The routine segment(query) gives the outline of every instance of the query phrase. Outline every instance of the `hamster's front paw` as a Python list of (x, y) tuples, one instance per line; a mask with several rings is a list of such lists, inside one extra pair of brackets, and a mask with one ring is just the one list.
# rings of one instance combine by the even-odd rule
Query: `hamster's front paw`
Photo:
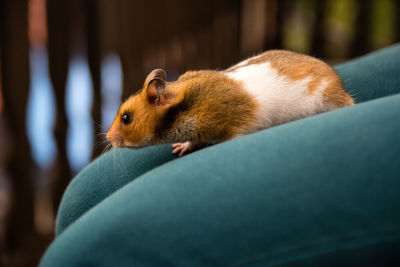
[(183, 155), (188, 153), (192, 151), (194, 149), (195, 145), (193, 142), (187, 141), (188, 142), (180, 143), (176, 143), (171, 146), (175, 149), (171, 152), (175, 154), (179, 152), (179, 157), (183, 156)]

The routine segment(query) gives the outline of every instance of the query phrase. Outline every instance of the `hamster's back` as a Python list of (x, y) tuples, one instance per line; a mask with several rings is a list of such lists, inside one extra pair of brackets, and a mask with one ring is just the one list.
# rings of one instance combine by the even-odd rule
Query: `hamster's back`
[(345, 90), (339, 76), (332, 68), (322, 61), (312, 57), (282, 50), (271, 50), (243, 61), (226, 70), (225, 74), (234, 80), (240, 82), (246, 91), (247, 91), (257, 100), (259, 107), (257, 114), (257, 129), (267, 128), (272, 126), (319, 113), (354, 104), (353, 99)]

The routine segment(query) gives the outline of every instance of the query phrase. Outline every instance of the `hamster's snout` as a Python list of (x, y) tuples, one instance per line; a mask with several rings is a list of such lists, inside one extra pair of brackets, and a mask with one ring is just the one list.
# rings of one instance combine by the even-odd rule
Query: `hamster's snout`
[(114, 147), (118, 147), (119, 148), (124, 146), (124, 142), (123, 137), (120, 131), (116, 130), (110, 129), (107, 134), (107, 139), (111, 142)]

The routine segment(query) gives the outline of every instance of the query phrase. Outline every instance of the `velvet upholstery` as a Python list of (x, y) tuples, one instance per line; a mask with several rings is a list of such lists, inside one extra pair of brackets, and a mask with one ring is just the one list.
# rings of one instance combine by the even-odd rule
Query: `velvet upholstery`
[(105, 154), (90, 164), (74, 178), (65, 193), (57, 216), (56, 227), (57, 236), (42, 258), (41, 266), (268, 266), (279, 265), (290, 266), (395, 265), (400, 263), (400, 121), (400, 68), (397, 63), (400, 56), (400, 46), (394, 46), (335, 67), (350, 93), (355, 97), (357, 105), (303, 119), (199, 150), (181, 158), (171, 155), (171, 146), (156, 146), (138, 150), (122, 150)]

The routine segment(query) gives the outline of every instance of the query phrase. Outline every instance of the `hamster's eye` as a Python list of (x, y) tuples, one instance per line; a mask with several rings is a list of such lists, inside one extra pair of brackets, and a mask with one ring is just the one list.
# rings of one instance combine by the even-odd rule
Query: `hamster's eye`
[(127, 113), (124, 113), (121, 117), (121, 119), (123, 123), (123, 124), (128, 125), (131, 121), (131, 115)]

